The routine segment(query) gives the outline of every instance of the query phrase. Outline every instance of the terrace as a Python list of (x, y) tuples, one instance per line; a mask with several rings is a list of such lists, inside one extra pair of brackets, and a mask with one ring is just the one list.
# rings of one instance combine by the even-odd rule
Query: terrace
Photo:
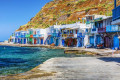
[(82, 33), (78, 33), (77, 36), (77, 38), (84, 38), (85, 36), (86, 35)]
[(98, 28), (98, 33), (102, 33), (106, 32), (106, 28), (105, 27), (103, 28)]
[(118, 6), (112, 10), (113, 14), (113, 18), (112, 16), (114, 22), (115, 20), (120, 19), (120, 5)]
[(120, 32), (120, 26), (116, 25), (110, 25), (106, 26), (106, 32)]
[(91, 33), (97, 33), (98, 32), (98, 28), (92, 28), (91, 31)]
[(60, 33), (52, 33), (52, 36), (55, 37), (60, 37)]
[[(112, 18), (113, 22), (112, 20), (112, 25), (120, 25), (120, 4), (118, 7), (117, 4), (117, 0), (114, 0), (114, 9), (112, 11)], [(116, 6), (117, 6), (117, 7), (116, 8)]]

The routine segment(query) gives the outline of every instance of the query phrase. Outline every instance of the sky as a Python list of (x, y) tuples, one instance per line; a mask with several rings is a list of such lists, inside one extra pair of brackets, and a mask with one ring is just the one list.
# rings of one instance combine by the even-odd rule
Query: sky
[(30, 22), (30, 19), (36, 15), (46, 3), (50, 2), (52, 0), (0, 0), (0, 41), (8, 40), (8, 39), (12, 33), (22, 25), (26, 24), (29, 20)]

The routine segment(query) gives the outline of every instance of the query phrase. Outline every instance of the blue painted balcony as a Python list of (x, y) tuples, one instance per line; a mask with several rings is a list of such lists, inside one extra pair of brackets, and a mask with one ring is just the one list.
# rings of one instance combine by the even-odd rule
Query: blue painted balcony
[(120, 27), (117, 25), (110, 25), (106, 26), (106, 32), (120, 32)]
[(38, 38), (39, 36), (40, 35), (36, 34), (32, 36), (35, 38)]
[(105, 33), (106, 32), (106, 28), (105, 27), (103, 28), (98, 28), (98, 33)]
[(25, 38), (25, 35), (21, 35), (21, 38)]
[(44, 34), (40, 34), (39, 37), (44, 37)]
[(77, 38), (84, 38), (85, 36), (86, 35), (82, 33), (78, 33), (77, 36)]
[(90, 24), (90, 21), (86, 21), (86, 24)]
[(55, 37), (60, 37), (60, 33), (52, 33), (52, 36)]
[(18, 38), (18, 36), (15, 36), (15, 38)]
[(97, 33), (98, 32), (98, 28), (92, 28), (91, 31), (91, 33)]
[(114, 9), (112, 10), (113, 14), (112, 17), (114, 22), (114, 20), (120, 19), (120, 5), (118, 6)]

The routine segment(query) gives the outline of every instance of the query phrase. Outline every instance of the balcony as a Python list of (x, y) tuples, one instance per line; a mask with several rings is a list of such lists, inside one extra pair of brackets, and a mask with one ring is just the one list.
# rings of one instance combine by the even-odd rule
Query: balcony
[(62, 37), (67, 38), (67, 34), (62, 34)]
[(25, 38), (25, 35), (21, 35), (21, 38)]
[(24, 37), (29, 38), (31, 36), (28, 34)]
[(77, 38), (84, 38), (85, 36), (86, 35), (82, 33), (78, 33), (77, 36)]
[(91, 31), (91, 33), (97, 33), (98, 32), (98, 28), (92, 28)]
[(74, 34), (67, 34), (67, 37), (74, 37)]
[(38, 38), (40, 36), (36, 34), (32, 36), (35, 38)]
[(106, 32), (119, 32), (120, 31), (120, 27), (117, 25), (109, 25), (107, 26), (106, 27)]
[(74, 34), (62, 34), (62, 37), (66, 38), (69, 37), (74, 37)]
[(55, 37), (60, 37), (60, 33), (52, 33), (52, 36)]
[(106, 32), (106, 28), (98, 28), (98, 33), (102, 33)]
[(30, 38), (33, 38), (33, 35), (30, 35)]
[(118, 6), (114, 9), (112, 11), (113, 14), (112, 17), (113, 18), (112, 25), (120, 25), (120, 5)]
[(120, 19), (120, 5), (118, 6), (114, 9), (112, 10), (113, 14), (112, 16), (113, 20), (113, 21), (117, 19)]
[(86, 21), (86, 24), (90, 24), (90, 21)]
[(44, 34), (40, 34), (39, 37), (44, 37)]
[(18, 36), (15, 36), (15, 38), (18, 38)]

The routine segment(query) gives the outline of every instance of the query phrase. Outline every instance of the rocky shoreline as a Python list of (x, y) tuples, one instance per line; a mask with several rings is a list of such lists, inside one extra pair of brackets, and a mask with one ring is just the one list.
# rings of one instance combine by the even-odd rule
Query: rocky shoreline
[(102, 49), (88, 48), (84, 48), (70, 47), (71, 48), (67, 47), (56, 46), (44, 45), (38, 45), (24, 44), (16, 44), (4, 43), (0, 43), (1, 46), (9, 46), (22, 47), (39, 47), (44, 48), (57, 49), (64, 49), (64, 52), (67, 53), (73, 53), (77, 55), (86, 54), (87, 55), (100, 56), (112, 56), (112, 54), (120, 53), (120, 50), (116, 51), (117, 50), (106, 49)]

